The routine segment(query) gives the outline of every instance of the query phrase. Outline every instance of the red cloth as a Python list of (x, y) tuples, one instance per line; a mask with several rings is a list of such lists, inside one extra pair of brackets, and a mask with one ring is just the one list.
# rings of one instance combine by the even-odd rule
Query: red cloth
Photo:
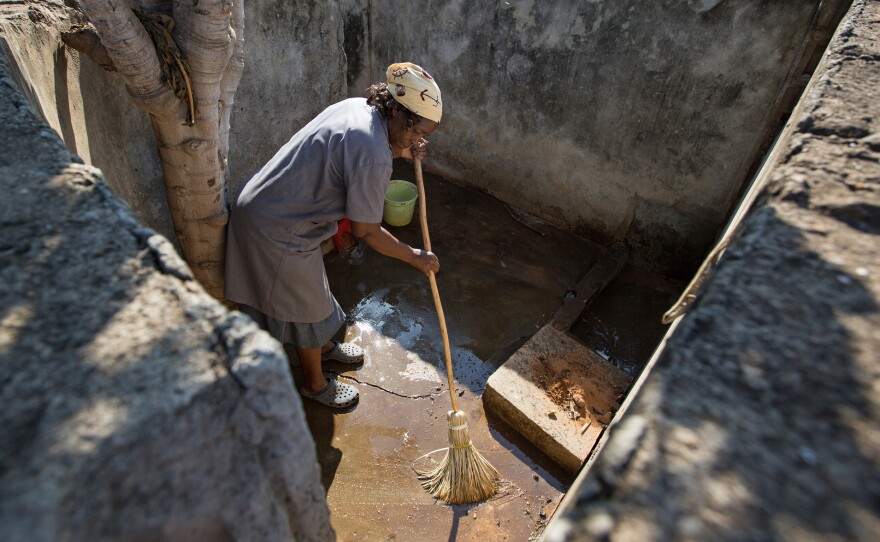
[(351, 228), (351, 224), (349, 218), (344, 218), (337, 223), (337, 232), (333, 238), (337, 251), (341, 252), (353, 244), (353, 239), (352, 241), (353, 234)]

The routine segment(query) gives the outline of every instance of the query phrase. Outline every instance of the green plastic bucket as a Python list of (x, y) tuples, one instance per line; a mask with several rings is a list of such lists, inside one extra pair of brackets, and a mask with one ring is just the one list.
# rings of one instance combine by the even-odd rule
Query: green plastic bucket
[(410, 182), (403, 180), (390, 180), (385, 197), (383, 215), (383, 220), (388, 224), (392, 226), (406, 226), (411, 222), (418, 194), (418, 190), (416, 185)]

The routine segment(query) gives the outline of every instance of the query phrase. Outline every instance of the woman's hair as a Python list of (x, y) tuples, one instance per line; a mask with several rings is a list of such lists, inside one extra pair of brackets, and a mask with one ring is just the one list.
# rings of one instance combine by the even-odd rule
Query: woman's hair
[(424, 118), (412, 112), (395, 100), (388, 90), (386, 83), (376, 83), (366, 89), (367, 94), (367, 103), (376, 108), (385, 119), (390, 119), (395, 109), (407, 114), (407, 128), (412, 128)]

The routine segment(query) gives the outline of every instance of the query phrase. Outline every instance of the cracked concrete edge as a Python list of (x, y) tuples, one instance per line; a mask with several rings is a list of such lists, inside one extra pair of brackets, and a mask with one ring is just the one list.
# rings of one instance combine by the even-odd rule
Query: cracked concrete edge
[[(293, 383), (289, 373), (287, 358), (280, 343), (263, 331), (247, 315), (222, 309), (223, 316), (214, 327), (228, 354), (229, 371), (244, 391), (244, 403), (260, 418), (271, 420), (283, 430), (274, 435), (273, 454), (268, 454), (263, 460), (272, 474), (275, 490), (281, 494), (307, 496), (305, 505), (296, 499), (284, 498), (285, 502), (293, 507), (293, 516), (289, 520), (293, 540), (330, 540), (335, 538), (329, 519), (324, 490), (315, 474), (319, 474), (319, 469), (312, 469), (313, 475), (302, 476), (302, 466), (310, 461), (317, 467), (313, 441), (308, 450), (304, 450), (288, 437), (293, 434), (306, 435), (311, 439), (300, 396), (293, 391)], [(255, 435), (249, 440), (257, 445), (264, 435)], [(294, 481), (310, 482), (307, 487), (297, 486)], [(283, 375), (286, 385), (279, 385), (279, 373)]]

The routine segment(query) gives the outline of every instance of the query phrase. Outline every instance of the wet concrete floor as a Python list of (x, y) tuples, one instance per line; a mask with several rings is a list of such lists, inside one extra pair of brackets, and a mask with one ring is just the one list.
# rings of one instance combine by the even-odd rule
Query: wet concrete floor
[[(572, 481), (568, 475), (504, 424), (486, 417), (480, 397), (490, 374), (549, 319), (566, 293), (604, 253), (601, 247), (542, 223), (525, 225), (504, 204), (480, 192), (456, 186), (426, 174), (428, 221), (433, 248), (442, 262), (437, 279), (450, 337), (459, 407), (467, 413), (474, 446), (502, 473), (502, 491), (490, 500), (472, 505), (451, 506), (431, 498), (421, 487), (412, 467), (429, 467), (443, 452), (430, 453), (448, 446), (446, 413), (450, 408), (442, 342), (428, 279), (407, 264), (379, 255), (361, 243), (340, 254), (334, 251), (325, 258), (331, 289), (350, 318), (343, 339), (361, 344), (368, 358), (360, 368), (328, 363), (324, 366), (360, 388), (360, 403), (350, 411), (340, 413), (306, 400), (307, 419), (315, 440), (337, 540), (461, 540), (525, 540), (538, 535)], [(621, 337), (604, 323), (597, 332), (590, 327), (589, 310), (576, 325), (582, 338)], [(422, 247), (417, 211), (410, 226), (387, 229), (414, 247)], [(399, 163), (394, 178), (414, 180), (408, 165)]]

